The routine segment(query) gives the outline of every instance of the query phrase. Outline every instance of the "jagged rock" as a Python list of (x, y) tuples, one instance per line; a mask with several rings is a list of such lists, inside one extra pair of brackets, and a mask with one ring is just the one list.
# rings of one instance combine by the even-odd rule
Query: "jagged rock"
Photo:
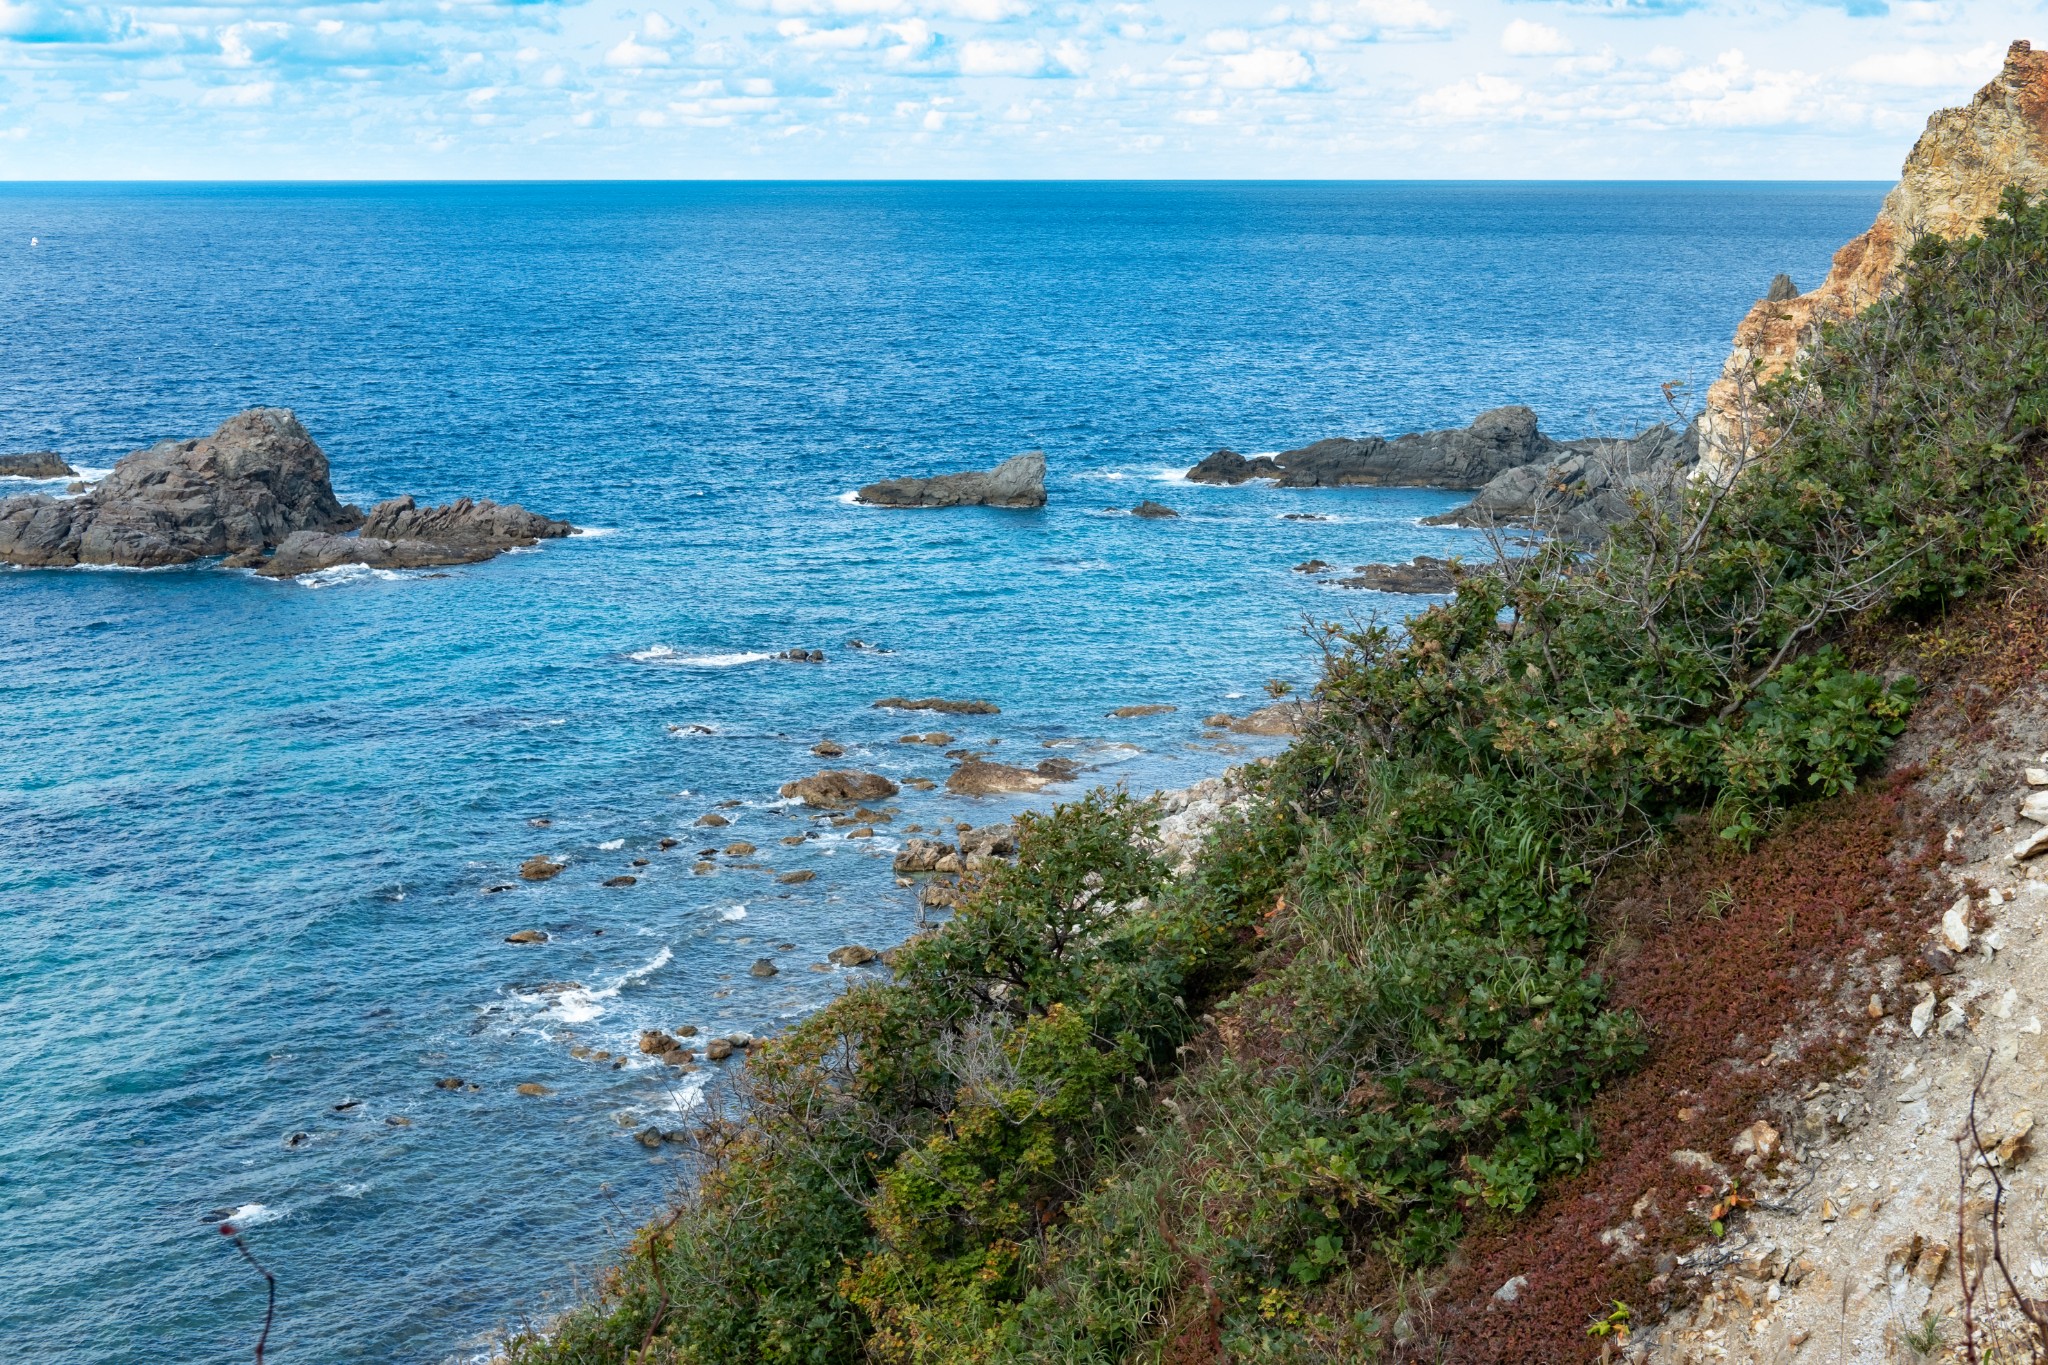
[(325, 456), (288, 409), (250, 409), (231, 418), (205, 439), (163, 442), (123, 457), (101, 484), (72, 501), (36, 495), (0, 500), (0, 561), (34, 567), (58, 567), (82, 564), (157, 567), (275, 546), (295, 531), (346, 531), (361, 523), (361, 511), (335, 501)]
[(289, 535), (269, 558), (251, 560), (237, 555), (226, 567), (255, 567), (261, 577), (288, 578), (349, 564), (386, 569), (413, 569), (474, 563), (493, 558), (499, 551), (480, 547), (443, 546), (420, 541), (397, 541), (300, 530)]
[(659, 1056), (676, 1049), (680, 1046), (676, 1038), (661, 1030), (645, 1030), (639, 1036), (638, 1047), (643, 1054)]
[(1237, 485), (1255, 478), (1279, 479), (1282, 472), (1271, 456), (1262, 456), (1250, 460), (1232, 449), (1224, 448), (1209, 455), (1187, 471), (1188, 480), (1196, 483), (1226, 485)]
[(898, 478), (867, 485), (856, 492), (856, 501), (869, 505), (901, 508), (924, 508), (980, 505), (1009, 508), (1037, 508), (1046, 505), (1044, 453), (1035, 451), (1009, 459), (991, 470), (942, 475), (929, 478)]
[(1457, 572), (1453, 562), (1428, 556), (1416, 556), (1410, 564), (1372, 564), (1361, 566), (1357, 575), (1337, 580), (1342, 587), (1403, 594), (1447, 594), (1454, 590)]
[(1809, 294), (1760, 300), (1737, 327), (1731, 354), (1711, 388), (1700, 422), (1703, 473), (1718, 480), (1731, 476), (1768, 439), (1750, 405), (1755, 386), (1785, 371), (1822, 323), (1859, 312), (1886, 293), (1918, 237), (1933, 233), (1955, 241), (1974, 234), (1984, 219), (1996, 212), (2004, 189), (2015, 185), (2037, 199), (2048, 192), (2048, 52), (2037, 52), (2024, 40), (2011, 43), (2001, 73), (1978, 92), (1968, 106), (1936, 111), (1906, 159), (1899, 183), (1889, 192), (1871, 228), (1836, 251), (1826, 280)]
[(940, 859), (954, 852), (952, 846), (936, 840), (919, 837), (913, 837), (905, 840), (892, 862), (894, 872), (907, 874), (931, 872), (935, 870)]
[(1317, 558), (1313, 558), (1307, 561), (1293, 566), (1293, 571), (1306, 574), (1313, 574), (1322, 572), (1332, 568), (1330, 564)]
[(900, 790), (897, 784), (882, 775), (849, 770), (824, 770), (814, 776), (785, 783), (778, 789), (781, 797), (798, 799), (808, 806), (821, 809), (838, 809), (896, 795)]
[(979, 857), (996, 858), (1013, 856), (1017, 853), (1016, 830), (1014, 824), (1005, 822), (974, 828), (964, 828), (958, 833), (960, 855), (969, 860)]
[(1658, 500), (1675, 498), (1699, 459), (1699, 437), (1696, 427), (1679, 432), (1657, 424), (1631, 438), (1610, 440), (1597, 438), (1551, 443), (1545, 458), (1504, 471), (1489, 481), (1469, 503), (1451, 512), (1424, 518), (1424, 524), (1476, 527), (1522, 525), (1583, 542), (1604, 540), (1608, 527), (1632, 514), (1635, 494)]
[(995, 715), (1000, 713), (1000, 708), (984, 700), (950, 700), (933, 697), (913, 700), (901, 697), (888, 697), (873, 703), (874, 709), (919, 710), (950, 714)]
[(77, 472), (56, 452), (44, 451), (0, 456), (0, 477), (8, 476), (42, 480), (77, 477)]
[(551, 860), (543, 854), (527, 860), (521, 865), (520, 872), (521, 878), (528, 881), (547, 881), (560, 874), (567, 866), (566, 862)]
[(567, 522), (532, 513), (517, 504), (500, 505), (495, 502), (464, 497), (444, 505), (419, 508), (410, 495), (381, 502), (371, 509), (361, 529), (363, 537), (399, 542), (412, 541), (447, 547), (470, 547), (501, 551), (508, 548), (530, 546), (542, 539), (559, 538), (573, 534), (576, 528)]
[(1132, 515), (1143, 519), (1159, 519), (1178, 518), (1180, 514), (1176, 510), (1151, 500), (1143, 500), (1130, 510)]
[(1774, 303), (1784, 302), (1797, 297), (1800, 292), (1795, 283), (1789, 275), (1781, 272), (1774, 276), (1764, 296), (1764, 301)]

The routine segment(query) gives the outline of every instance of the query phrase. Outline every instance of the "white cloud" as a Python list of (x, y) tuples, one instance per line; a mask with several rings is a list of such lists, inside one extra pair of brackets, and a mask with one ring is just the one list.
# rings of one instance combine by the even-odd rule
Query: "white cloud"
[(1526, 90), (1515, 81), (1485, 73), (1480, 73), (1424, 94), (1417, 100), (1417, 109), (1426, 115), (1455, 120), (1485, 119), (1513, 110), (1522, 104), (1526, 97)]
[(648, 37), (656, 41), (664, 41), (674, 38), (679, 31), (676, 25), (659, 11), (650, 11), (642, 17), (642, 32)]
[(1220, 57), (1217, 83), (1228, 88), (1254, 90), (1291, 90), (1310, 85), (1315, 77), (1314, 67), (1304, 54), (1297, 50), (1263, 47), (1244, 53)]
[(1502, 33), (1500, 43), (1502, 50), (1512, 55), (1524, 56), (1563, 55), (1573, 51), (1573, 45), (1560, 31), (1548, 25), (1517, 18), (1508, 24)]
[(255, 81), (209, 88), (201, 94), (201, 104), (208, 107), (223, 108), (245, 108), (269, 105), (273, 99), (276, 87), (272, 81)]
[(1969, 50), (1945, 52), (1919, 47), (1904, 51), (1876, 53), (1861, 59), (1847, 69), (1851, 78), (1872, 84), (1920, 89), (1947, 87), (1976, 87), (1997, 73), (2003, 59), (2004, 45), (1995, 41)]
[(1008, 41), (974, 40), (961, 45), (958, 70), (965, 76), (1034, 76), (1044, 73), (1048, 68), (1050, 59), (1046, 49), (1036, 41)]
[(667, 65), (671, 60), (670, 55), (666, 50), (641, 43), (633, 36), (628, 36), (606, 52), (604, 60), (606, 65), (617, 68), (630, 69), (643, 69), (654, 66)]

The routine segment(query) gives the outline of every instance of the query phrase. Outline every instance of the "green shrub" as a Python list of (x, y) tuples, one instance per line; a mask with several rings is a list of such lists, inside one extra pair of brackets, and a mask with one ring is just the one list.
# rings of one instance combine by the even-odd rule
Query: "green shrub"
[[(1982, 587), (2040, 539), (2035, 462), (2048, 407), (2048, 212), (2013, 194), (1979, 239), (1919, 245), (1897, 296), (1828, 329), (1810, 362), (1764, 391), (1776, 449), (1728, 489), (1701, 486), (1640, 513), (1590, 557), (1556, 542), (1460, 586), (1454, 598), (1395, 629), (1330, 629), (1313, 730), (1263, 771), (1252, 813), (1220, 830), (1190, 876), (1174, 877), (1146, 848), (1151, 808), (1102, 793), (1022, 823), (1018, 863), (991, 874), (944, 927), (906, 952), (895, 983), (853, 991), (756, 1057), (746, 1127), (672, 1219), (644, 1232), (597, 1302), (513, 1353), (518, 1361), (836, 1362), (1123, 1361), (1205, 1332), (1235, 1360), (1369, 1359), (1384, 1323), (1371, 1306), (1408, 1270), (1445, 1256), (1473, 1215), (1514, 1216), (1554, 1177), (1595, 1159), (1582, 1108), (1647, 1046), (1636, 1020), (1607, 1008), (1584, 898), (1598, 872), (1684, 812), (1711, 810), (1726, 837), (1747, 846), (1788, 801), (1849, 790), (1902, 729), (1914, 682), (1856, 671), (1829, 641), (1858, 613), (1926, 610)], [(1212, 1005), (1226, 1010), (1235, 1041), (1180, 1075), (1184, 1049)]]

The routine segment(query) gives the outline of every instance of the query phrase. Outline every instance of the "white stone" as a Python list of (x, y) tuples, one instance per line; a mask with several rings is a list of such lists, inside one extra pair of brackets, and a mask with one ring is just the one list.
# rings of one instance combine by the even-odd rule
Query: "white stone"
[(2014, 861), (2023, 860), (2048, 849), (2048, 825), (2043, 825), (2024, 837), (2014, 845), (2009, 856)]
[(1958, 902), (1944, 913), (1942, 924), (1942, 937), (1949, 947), (1957, 952), (1966, 951), (1970, 946), (1972, 935), (1967, 923), (1969, 901), (1965, 899)]
[(2048, 768), (2034, 767), (2026, 767), (2025, 772), (2025, 780), (2030, 787), (2048, 787)]
[(1910, 1017), (1910, 1025), (1913, 1035), (1917, 1037), (1924, 1036), (1931, 1021), (1936, 1003), (1934, 997), (1930, 995), (1914, 1007)]
[(2048, 823), (2048, 790), (2030, 792), (2023, 800), (2020, 807), (2020, 816), (2040, 823)]

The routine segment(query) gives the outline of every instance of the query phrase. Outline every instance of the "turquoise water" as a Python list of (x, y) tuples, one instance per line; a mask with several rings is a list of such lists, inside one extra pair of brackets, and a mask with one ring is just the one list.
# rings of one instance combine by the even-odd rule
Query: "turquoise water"
[[(840, 943), (894, 944), (918, 919), (886, 860), (904, 824), (999, 818), (1018, 805), (904, 792), (895, 835), (779, 844), (808, 823), (774, 798), (828, 735), (862, 768), (942, 779), (947, 763), (894, 737), (938, 726), (1027, 763), (1058, 751), (1140, 791), (1187, 782), (1251, 753), (1202, 740), (1199, 717), (1258, 704), (1265, 680), (1313, 676), (1305, 619), (1409, 611), (1413, 600), (1325, 590), (1289, 566), (1314, 556), (1342, 565), (1475, 548), (1467, 533), (1415, 525), (1461, 499), (1441, 491), (1192, 488), (1175, 475), (1217, 445), (1267, 452), (1326, 436), (1458, 424), (1497, 402), (1528, 401), (1557, 436), (1628, 430), (1664, 415), (1659, 383), (1713, 374), (1740, 313), (1780, 268), (1808, 286), (1874, 211), (1883, 186), (759, 185), (0, 188), (0, 450), (52, 447), (93, 468), (158, 437), (199, 435), (248, 404), (291, 405), (328, 452), (342, 496), (510, 499), (602, 532), (440, 575), (343, 572), (282, 585), (222, 572), (0, 572), (0, 984), (12, 1036), (0, 1060), (0, 1331), (21, 1359), (73, 1363), (248, 1359), (262, 1288), (212, 1228), (230, 1210), (281, 1282), (276, 1361), (434, 1361), (473, 1354), (488, 1331), (560, 1302), (678, 1175), (631, 1134), (691, 1112), (695, 1085), (640, 1063), (632, 1039), (650, 1025), (770, 1031), (842, 989), (848, 974), (807, 971)], [(846, 491), (879, 476), (981, 466), (1031, 447), (1048, 452), (1052, 504), (1043, 512), (892, 513), (848, 506)], [(1002, 715), (963, 721), (876, 712), (888, 694), (987, 697)], [(693, 876), (697, 852), (741, 837), (806, 885), (739, 868)], [(562, 877), (489, 895), (537, 852), (568, 857)], [(1112, 514), (1146, 496), (1178, 508), (1177, 522)], [(1157, 701), (1179, 712), (1118, 722), (1110, 707)], [(695, 818), (726, 801), (733, 826), (704, 838)], [(572, 1046), (632, 1055), (623, 1071), (571, 1056)], [(826, 651), (822, 667), (762, 657), (796, 645)], [(554, 935), (539, 949), (501, 942), (523, 927)], [(761, 982), (745, 969), (766, 954), (785, 970)]]

